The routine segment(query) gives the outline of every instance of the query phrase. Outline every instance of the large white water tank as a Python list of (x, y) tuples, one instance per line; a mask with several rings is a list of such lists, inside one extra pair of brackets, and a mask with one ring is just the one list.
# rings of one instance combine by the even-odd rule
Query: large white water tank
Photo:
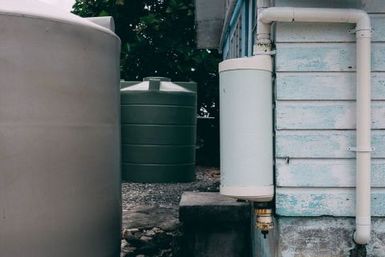
[(219, 64), (220, 79), (220, 147), (221, 183), (220, 192), (224, 195), (246, 200), (264, 202), (272, 200), (274, 194), (273, 179), (273, 136), (272, 119), (273, 115), (272, 94), (272, 65), (270, 56), (261, 55), (252, 57), (225, 60)]
[(121, 202), (120, 185), (119, 58), (120, 40), (113, 32), (72, 14), (63, 12), (36, 0), (0, 0), (0, 224), (0, 257), (118, 257), (120, 253)]

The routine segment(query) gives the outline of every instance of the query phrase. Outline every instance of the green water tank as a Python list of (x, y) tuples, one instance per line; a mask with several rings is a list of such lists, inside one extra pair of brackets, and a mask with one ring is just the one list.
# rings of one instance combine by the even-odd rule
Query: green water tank
[(197, 101), (196, 88), (196, 82), (180, 82), (172, 83), (170, 79), (158, 77), (149, 77), (140, 82), (121, 82), (121, 91), (122, 155), (122, 177), (124, 181), (133, 182), (163, 183), (168, 182), (188, 182), (195, 179), (195, 156), (196, 134), (196, 105)]

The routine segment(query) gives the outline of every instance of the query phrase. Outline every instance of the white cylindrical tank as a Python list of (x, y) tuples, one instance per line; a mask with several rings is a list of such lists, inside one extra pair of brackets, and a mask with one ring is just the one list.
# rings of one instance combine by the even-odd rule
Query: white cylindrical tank
[(273, 179), (273, 135), (272, 120), (273, 114), (272, 97), (272, 68), (271, 57), (266, 55), (253, 56), (255, 57), (224, 60), (219, 66), (220, 78), (220, 147), (221, 183), (220, 192), (224, 195), (246, 200), (264, 202), (272, 200), (274, 194)]
[(116, 257), (120, 256), (121, 218), (120, 147), (119, 60), (120, 40), (113, 32), (75, 15), (63, 12), (37, 0), (0, 0), (0, 209), (0, 257), (7, 257)]

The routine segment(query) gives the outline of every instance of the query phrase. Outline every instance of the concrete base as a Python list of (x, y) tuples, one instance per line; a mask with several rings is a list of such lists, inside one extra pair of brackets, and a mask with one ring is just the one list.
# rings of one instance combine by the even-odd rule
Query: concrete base
[(237, 202), (236, 200), (222, 196), (218, 193), (203, 193), (187, 192), (182, 195), (180, 206), (180, 219), (183, 224), (183, 232), (182, 255), (184, 257), (252, 257), (252, 227), (252, 209), (250, 204), (245, 202)]
[(276, 219), (274, 231), (268, 234), (265, 240), (258, 230), (256, 233), (256, 241), (257, 257), (367, 257), (385, 257), (385, 218), (373, 218), (372, 225), (373, 229), (371, 242), (365, 249), (356, 247), (352, 240), (355, 224), (354, 218), (331, 217), (300, 217), (296, 218), (288, 217), (280, 217)]

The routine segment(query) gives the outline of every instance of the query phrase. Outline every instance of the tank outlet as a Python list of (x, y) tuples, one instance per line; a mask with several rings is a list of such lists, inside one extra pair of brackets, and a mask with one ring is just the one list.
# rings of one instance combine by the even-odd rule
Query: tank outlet
[(266, 236), (270, 230), (272, 230), (274, 226), (273, 225), (272, 210), (270, 209), (255, 209), (256, 221), (256, 228), (259, 229), (264, 236), (265, 239), (266, 237)]

